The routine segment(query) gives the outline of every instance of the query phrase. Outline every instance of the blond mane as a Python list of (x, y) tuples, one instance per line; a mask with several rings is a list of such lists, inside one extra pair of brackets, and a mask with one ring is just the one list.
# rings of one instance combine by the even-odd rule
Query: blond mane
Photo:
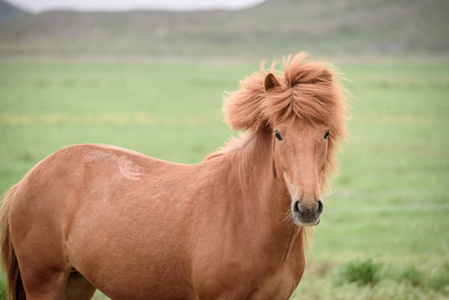
[[(308, 52), (300, 52), (292, 58), (291, 55), (283, 59), (283, 71), (275, 69), (276, 62), (272, 63), (270, 69), (264, 69), (265, 61), (261, 63), (260, 71), (253, 74), (240, 82), (240, 89), (227, 95), (223, 108), (226, 122), (235, 130), (243, 130), (247, 132), (239, 139), (234, 138), (225, 146), (207, 156), (206, 160), (239, 148), (253, 135), (263, 130), (272, 129), (271, 124), (281, 122), (291, 118), (298, 118), (306, 120), (312, 124), (319, 123), (328, 126), (331, 131), (328, 141), (327, 163), (325, 164), (322, 188), (326, 187), (327, 177), (338, 169), (338, 163), (335, 156), (341, 139), (346, 140), (347, 134), (345, 123), (347, 107), (344, 89), (340, 82), (342, 78), (332, 65), (324, 62), (317, 62), (307, 61)], [(281, 86), (266, 92), (264, 86), (264, 79), (267, 73), (274, 73)]]

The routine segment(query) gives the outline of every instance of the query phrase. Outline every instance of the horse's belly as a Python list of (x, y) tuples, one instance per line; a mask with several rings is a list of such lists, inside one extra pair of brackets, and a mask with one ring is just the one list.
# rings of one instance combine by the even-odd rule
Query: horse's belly
[(106, 295), (112, 299), (134, 299), (139, 300), (158, 299), (162, 300), (183, 299), (197, 299), (195, 291), (184, 270), (179, 270), (173, 269), (171, 274), (164, 274), (158, 271), (154, 273), (152, 269), (143, 271), (139, 270), (133, 270), (130, 268), (106, 274), (103, 270), (95, 275), (97, 276), (92, 280), (96, 287)]

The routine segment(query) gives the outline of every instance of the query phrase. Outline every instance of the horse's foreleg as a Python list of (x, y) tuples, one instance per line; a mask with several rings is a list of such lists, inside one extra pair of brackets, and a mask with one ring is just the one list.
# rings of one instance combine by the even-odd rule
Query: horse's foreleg
[(16, 236), (15, 247), (17, 259), (19, 265), (20, 273), (27, 300), (38, 300), (42, 299), (51, 300), (58, 300), (63, 299), (64, 292), (67, 284), (71, 269), (68, 262), (64, 249), (64, 244), (61, 242), (62, 238), (56, 233), (49, 230), (44, 230), (38, 226), (33, 226), (27, 233), (24, 238)]
[(96, 288), (86, 279), (79, 273), (75, 271), (67, 275), (67, 272), (48, 271), (46, 272), (39, 271), (31, 272), (26, 272), (26, 267), (22, 276), (26, 294), (26, 300), (61, 300), (59, 299), (67, 300), (87, 300), (91, 299), (95, 292)]
[(27, 300), (51, 300), (62, 299), (67, 279), (67, 273), (59, 271), (52, 271), (42, 272), (38, 270), (30, 270), (26, 267), (21, 270), (21, 274), (23, 283), (25, 290)]

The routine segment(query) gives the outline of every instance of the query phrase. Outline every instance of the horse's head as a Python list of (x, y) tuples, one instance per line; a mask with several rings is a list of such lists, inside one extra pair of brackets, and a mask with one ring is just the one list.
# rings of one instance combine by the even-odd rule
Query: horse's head
[(241, 82), (241, 89), (230, 95), (226, 103), (225, 109), (227, 122), (235, 129), (245, 129), (256, 133), (267, 130), (272, 132), (272, 140), (273, 174), (284, 186), (291, 199), (291, 211), (293, 220), (297, 225), (306, 226), (318, 225), (323, 208), (321, 193), (326, 184), (326, 178), (336, 166), (335, 151), (339, 143), (339, 139), (345, 137), (346, 101), (341, 87), (337, 81), (335, 75), (326, 64), (317, 62), (304, 62), (307, 53), (300, 53), (292, 59), (285, 60), (283, 74), (271, 68), (270, 73), (255, 74)]
[(306, 226), (310, 226), (317, 225), (320, 220), (320, 215), (323, 210), (323, 201), (321, 195), (322, 174), (325, 167), (327, 155), (329, 136), (331, 132), (328, 126), (321, 124), (313, 124), (305, 120), (295, 118), (290, 120), (278, 123), (273, 125), (273, 159), (274, 163), (273, 168), (279, 178), (284, 182), (286, 187), (290, 194), (291, 200), (291, 211), (293, 220), (297, 225)]

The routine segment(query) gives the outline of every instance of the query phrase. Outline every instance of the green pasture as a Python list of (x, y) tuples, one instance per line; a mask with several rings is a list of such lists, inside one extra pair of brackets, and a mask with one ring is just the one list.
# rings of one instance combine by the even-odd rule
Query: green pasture
[[(350, 138), (340, 155), (341, 173), (333, 182), (331, 190), (325, 200), (325, 212), (315, 232), (314, 245), (308, 256), (308, 268), (292, 299), (445, 299), (449, 298), (449, 75), (449, 64), (432, 62), (427, 64), (383, 62), (346, 63), (338, 66), (348, 79), (346, 86), (351, 94), (352, 119), (349, 123)], [(215, 65), (103, 63), (44, 63), (0, 62), (0, 193), (4, 192), (24, 175), (31, 167), (51, 153), (65, 146), (81, 143), (105, 143), (132, 149), (151, 156), (183, 163), (195, 163), (229, 139), (232, 132), (224, 122), (221, 110), (223, 92), (237, 89), (238, 81), (258, 69), (257, 65)]]

